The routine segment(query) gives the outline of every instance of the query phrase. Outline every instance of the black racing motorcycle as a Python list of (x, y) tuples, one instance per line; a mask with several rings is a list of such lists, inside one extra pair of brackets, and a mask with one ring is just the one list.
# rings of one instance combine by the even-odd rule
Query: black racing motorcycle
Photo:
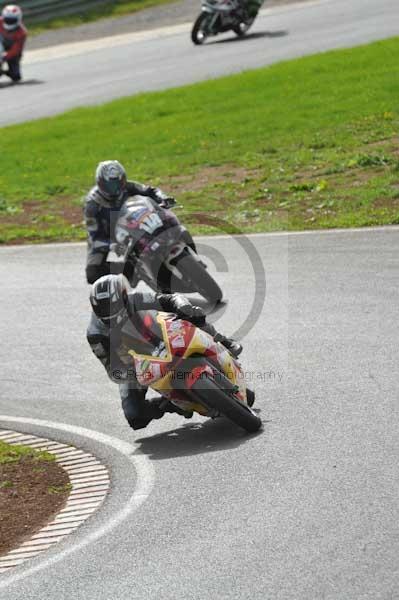
[(199, 258), (194, 241), (186, 228), (182, 226), (174, 213), (170, 209), (172, 204), (168, 203), (159, 204), (147, 196), (134, 196), (125, 202), (120, 211), (115, 227), (115, 243), (112, 249), (133, 267), (133, 277), (131, 282), (133, 286), (137, 285), (138, 281), (142, 280), (154, 290), (164, 293), (199, 293), (207, 300), (215, 304), (221, 301), (223, 295), (221, 289), (208, 272), (206, 266)]
[(255, 17), (249, 16), (240, 0), (202, 0), (202, 9), (194, 24), (191, 34), (191, 39), (195, 45), (202, 45), (208, 37), (232, 30), (237, 36), (241, 37), (245, 35), (254, 22)]

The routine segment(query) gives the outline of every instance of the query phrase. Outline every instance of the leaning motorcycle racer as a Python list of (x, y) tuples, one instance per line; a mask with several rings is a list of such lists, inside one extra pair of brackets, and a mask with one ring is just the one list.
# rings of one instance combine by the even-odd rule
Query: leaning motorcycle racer
[(190, 321), (214, 337), (215, 341), (221, 342), (235, 358), (241, 353), (242, 347), (239, 343), (218, 333), (212, 325), (206, 322), (205, 314), (201, 308), (193, 305), (181, 294), (162, 294), (134, 292), (124, 274), (110, 274), (100, 278), (92, 285), (90, 300), (93, 311), (87, 331), (87, 339), (95, 355), (104, 366), (110, 378), (118, 384), (124, 413), (129, 424), (134, 430), (146, 427), (151, 420), (161, 418), (165, 412), (176, 412), (190, 418), (191, 413), (186, 413), (165, 398), (146, 400), (147, 388), (140, 385), (136, 378), (131, 356), (128, 353), (128, 348), (133, 347), (141, 337), (137, 315), (137, 311), (157, 310), (175, 313), (180, 318)]
[(2, 11), (0, 19), (0, 44), (4, 50), (0, 59), (1, 66), (7, 62), (8, 70), (0, 69), (0, 75), (7, 75), (13, 82), (17, 82), (21, 80), (21, 72), (20, 65), (24, 47), (27, 36), (27, 31), (22, 22), (23, 15), (21, 8), (17, 5), (10, 4), (5, 6)]
[[(86, 277), (88, 283), (94, 283), (98, 278), (111, 273), (118, 274), (123, 268), (129, 278), (134, 267), (130, 264), (124, 267), (123, 263), (116, 262), (112, 263), (106, 260), (114, 237), (114, 229), (122, 205), (128, 198), (136, 195), (147, 196), (159, 203), (171, 208), (175, 203), (175, 199), (165, 194), (158, 188), (127, 180), (125, 168), (116, 160), (108, 160), (99, 163), (96, 170), (96, 184), (86, 196), (84, 212), (88, 238), (88, 247), (86, 267)], [(189, 245), (195, 249), (194, 243), (187, 231)]]

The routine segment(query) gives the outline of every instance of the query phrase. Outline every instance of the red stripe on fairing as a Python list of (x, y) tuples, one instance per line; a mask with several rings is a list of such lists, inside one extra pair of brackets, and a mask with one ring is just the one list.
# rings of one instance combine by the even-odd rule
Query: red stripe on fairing
[[(197, 328), (190, 322), (182, 319), (177, 320), (173, 318), (165, 320), (167, 330), (168, 340), (172, 356), (184, 356), (194, 337)], [(172, 344), (173, 339), (179, 336), (182, 336), (184, 341), (184, 346), (180, 348), (174, 348)], [(180, 323), (181, 327), (178, 329), (173, 329), (173, 323)]]

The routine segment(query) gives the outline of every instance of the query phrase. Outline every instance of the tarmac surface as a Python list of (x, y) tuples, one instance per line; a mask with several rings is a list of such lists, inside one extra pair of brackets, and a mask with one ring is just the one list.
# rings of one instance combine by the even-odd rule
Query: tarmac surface
[[(8, 574), (0, 579), (1, 596), (6, 600), (48, 598), (97, 600), (218, 598), (239, 599), (386, 599), (395, 597), (399, 582), (398, 439), (398, 338), (399, 228), (286, 235), (257, 235), (249, 238), (259, 254), (266, 273), (266, 295), (258, 321), (244, 337), (243, 366), (257, 393), (257, 406), (265, 426), (261, 433), (250, 437), (223, 419), (214, 422), (198, 417), (192, 422), (172, 414), (133, 434), (123, 419), (117, 389), (108, 379), (84, 340), (88, 313), (88, 290), (83, 277), (84, 245), (5, 247), (0, 249), (1, 299), (4, 318), (1, 323), (1, 389), (0, 414), (31, 419), (70, 424), (64, 432), (41, 426), (0, 421), (7, 428), (26, 430), (78, 445), (96, 455), (110, 467), (112, 488), (105, 507), (64, 544), (70, 553), (57, 562), (57, 551), (51, 551), (52, 562), (25, 577), (24, 566), (14, 571), (21, 579), (9, 584)], [(201, 250), (208, 256), (221, 254), (227, 261), (229, 271), (216, 273), (229, 301), (215, 326), (229, 334), (244, 321), (252, 304), (255, 281), (251, 260), (234, 238), (199, 239)], [(135, 445), (134, 457), (142, 461), (141, 470), (151, 482), (140, 496), (140, 506), (113, 526), (112, 520), (117, 511), (124, 511), (138, 481), (137, 466), (104, 441), (104, 435)]]
[[(194, 21), (200, 10), (201, 4), (200, 0), (180, 0), (152, 7), (130, 14), (118, 17), (110, 17), (76, 26), (45, 31), (28, 39), (28, 49), (34, 49), (53, 46), (61, 43), (76, 42), (89, 39), (97, 39), (137, 31), (150, 30), (155, 28), (172, 26), (178, 24)], [(290, 4), (297, 4), (299, 0), (265, 0), (263, 7), (279, 7)], [(313, 0), (300, 0), (304, 2)]]
[[(390, 599), (396, 597), (399, 583), (398, 424), (398, 296), (399, 228), (250, 236), (256, 251), (249, 255), (233, 237), (199, 239), (204, 256), (226, 257), (228, 271), (212, 268), (229, 302), (215, 317), (217, 328), (228, 335), (241, 328), (254, 302), (260, 313), (251, 327), (244, 326), (242, 362), (250, 385), (255, 388), (264, 430), (255, 436), (246, 435), (225, 420), (210, 421), (197, 417), (192, 422), (171, 414), (134, 434), (123, 419), (116, 385), (110, 382), (84, 340), (89, 313), (88, 288), (84, 281), (85, 245), (0, 247), (0, 262), (2, 319), (0, 323), (0, 427), (49, 437), (90, 451), (110, 468), (111, 490), (103, 509), (66, 541), (64, 545), (0, 578), (0, 593), (3, 600), (75, 600), (176, 600), (205, 599), (295, 600)], [(189, 41), (189, 26), (155, 33), (144, 32), (101, 42), (101, 47), (67, 45), (26, 55), (26, 85), (0, 89), (7, 110), (1, 112), (0, 124), (18, 122), (145, 90), (165, 88), (336, 47), (346, 47), (397, 34), (399, 7), (396, 0), (324, 0), (262, 13), (249, 39), (194, 48)], [(266, 273), (266, 296), (255, 286), (263, 277)]]

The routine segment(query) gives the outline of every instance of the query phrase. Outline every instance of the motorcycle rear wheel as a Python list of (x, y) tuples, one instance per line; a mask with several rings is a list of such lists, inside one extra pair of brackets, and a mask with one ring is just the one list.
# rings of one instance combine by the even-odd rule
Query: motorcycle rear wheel
[(215, 409), (234, 423), (250, 433), (255, 433), (262, 427), (262, 420), (254, 413), (250, 407), (244, 404), (234, 397), (218, 387), (217, 383), (208, 377), (202, 377), (192, 386), (191, 390), (199, 399), (204, 405)]
[(191, 32), (191, 36), (192, 42), (196, 45), (202, 45), (205, 41), (208, 36), (203, 29), (203, 26), (208, 19), (209, 19), (209, 15), (205, 12), (201, 12), (197, 18), (194, 24), (193, 28)]

